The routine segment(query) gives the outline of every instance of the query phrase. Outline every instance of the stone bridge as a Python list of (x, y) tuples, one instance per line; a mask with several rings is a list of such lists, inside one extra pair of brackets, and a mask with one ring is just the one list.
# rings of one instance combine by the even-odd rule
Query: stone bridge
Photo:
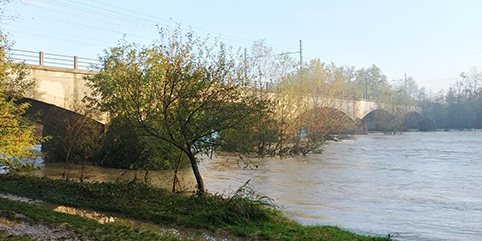
[[(30, 71), (28, 78), (35, 81), (36, 87), (32, 98), (33, 100), (74, 112), (77, 112), (83, 98), (91, 93), (91, 89), (87, 87), (84, 78), (87, 75), (93, 75), (97, 73), (88, 69), (89, 64), (78, 61), (82, 58), (57, 55), (52, 55), (55, 61), (63, 60), (60, 63), (71, 67), (48, 66), (47, 55), (42, 52), (38, 52), (22, 51), (28, 53), (24, 56), (31, 55), (35, 55), (35, 60), (26, 61)], [(330, 97), (316, 96), (302, 97), (306, 98), (308, 105), (314, 108), (319, 107), (328, 107), (336, 109), (344, 113), (353, 120), (359, 119), (362, 120), (378, 109), (376, 102), (368, 100), (360, 100), (336, 99)], [(25, 61), (25, 59), (20, 59), (14, 55), (14, 60), (21, 61)], [(106, 117), (97, 120), (102, 123), (105, 123)], [(94, 63), (94, 59), (87, 59)], [(60, 62), (53, 62), (53, 65)]]

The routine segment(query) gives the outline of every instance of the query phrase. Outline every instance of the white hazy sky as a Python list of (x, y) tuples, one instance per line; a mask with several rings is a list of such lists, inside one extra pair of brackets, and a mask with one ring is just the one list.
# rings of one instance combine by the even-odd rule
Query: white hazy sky
[(434, 92), (449, 88), (457, 79), (460, 73), (482, 64), (482, 1), (476, 0), (278, 0), (240, 0), (236, 1), (220, 0), (150, 0), (10, 0), (5, 9), (4, 16), (15, 16), (14, 20), (9, 21), (2, 17), (2, 27), (16, 43), (15, 48), (91, 58), (97, 58), (104, 49), (116, 45), (125, 33), (128, 41), (149, 44), (157, 38), (157, 23), (160, 27), (178, 23), (202, 36), (208, 34), (237, 49), (251, 46), (254, 41), (262, 39), (277, 53), (299, 51), (299, 40), (303, 41), (304, 60), (318, 58), (325, 62), (364, 68), (376, 64), (389, 79), (402, 79), (405, 73), (415, 79), (420, 86)]

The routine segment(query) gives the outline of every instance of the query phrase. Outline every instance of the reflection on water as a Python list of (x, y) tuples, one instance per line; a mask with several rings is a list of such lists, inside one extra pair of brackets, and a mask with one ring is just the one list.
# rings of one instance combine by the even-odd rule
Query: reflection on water
[(82, 217), (95, 220), (102, 224), (116, 222), (118, 218), (116, 217), (110, 216), (94, 211), (88, 211), (86, 210), (69, 207), (63, 206), (58, 206), (52, 209), (55, 210), (53, 211), (74, 215), (78, 215)]
[[(396, 238), (400, 240), (479, 240), (482, 235), (482, 161), (482, 131), (464, 132), (405, 133), (397, 136), (377, 135), (357, 136), (353, 139), (327, 145), (323, 154), (280, 159), (274, 158), (253, 161), (247, 166), (241, 164), (233, 158), (220, 157), (200, 163), (200, 170), (208, 190), (213, 193), (229, 193), (241, 186), (248, 180), (260, 194), (268, 196), (274, 200), (285, 213), (305, 224), (327, 224), (334, 225), (357, 232), (383, 236), (396, 233)], [(140, 179), (144, 179), (144, 173), (140, 172), (92, 167), (86, 167), (88, 181), (132, 180), (136, 176)], [(154, 184), (171, 189), (172, 172), (150, 172), (149, 178)], [(44, 169), (36, 171), (36, 175), (59, 176), (64, 172), (63, 164), (46, 164)], [(180, 172), (181, 182), (186, 189), (194, 189), (195, 183), (190, 168)], [(80, 176), (80, 167), (74, 167), (70, 174), (77, 180)]]
[[(172, 182), (174, 175), (172, 171), (149, 171), (146, 175), (145, 171), (128, 170), (109, 168), (105, 168), (94, 166), (69, 165), (70, 168), (66, 170), (64, 163), (44, 163), (42, 168), (41, 168), (29, 173), (30, 175), (41, 176), (45, 176), (53, 178), (65, 178), (64, 175), (70, 179), (77, 180), (82, 179), (87, 182), (100, 182), (115, 181), (128, 182), (134, 179), (143, 180), (147, 179), (150, 182), (158, 186), (172, 190)], [(195, 179), (192, 174), (191, 170), (187, 168), (179, 171), (178, 176), (181, 186), (181, 190), (187, 191), (190, 190), (194, 190), (195, 184)]]

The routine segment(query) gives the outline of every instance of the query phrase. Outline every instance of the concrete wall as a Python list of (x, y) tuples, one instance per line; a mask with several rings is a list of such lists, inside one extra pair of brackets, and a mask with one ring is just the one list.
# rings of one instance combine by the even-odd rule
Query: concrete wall
[(85, 76), (93, 75), (97, 72), (92, 71), (66, 68), (35, 65), (28, 65), (30, 73), (29, 73), (28, 78), (34, 80), (36, 86), (32, 98), (50, 104), (70, 110), (75, 111), (85, 96), (91, 93), (91, 89), (86, 86)]

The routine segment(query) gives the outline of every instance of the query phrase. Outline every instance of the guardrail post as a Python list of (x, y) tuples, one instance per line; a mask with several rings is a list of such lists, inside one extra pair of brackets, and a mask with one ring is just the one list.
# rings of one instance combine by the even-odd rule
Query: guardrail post
[(74, 56), (74, 69), (78, 69), (78, 56)]
[(44, 64), (44, 54), (41, 50), (39, 53), (39, 65), (43, 66)]

